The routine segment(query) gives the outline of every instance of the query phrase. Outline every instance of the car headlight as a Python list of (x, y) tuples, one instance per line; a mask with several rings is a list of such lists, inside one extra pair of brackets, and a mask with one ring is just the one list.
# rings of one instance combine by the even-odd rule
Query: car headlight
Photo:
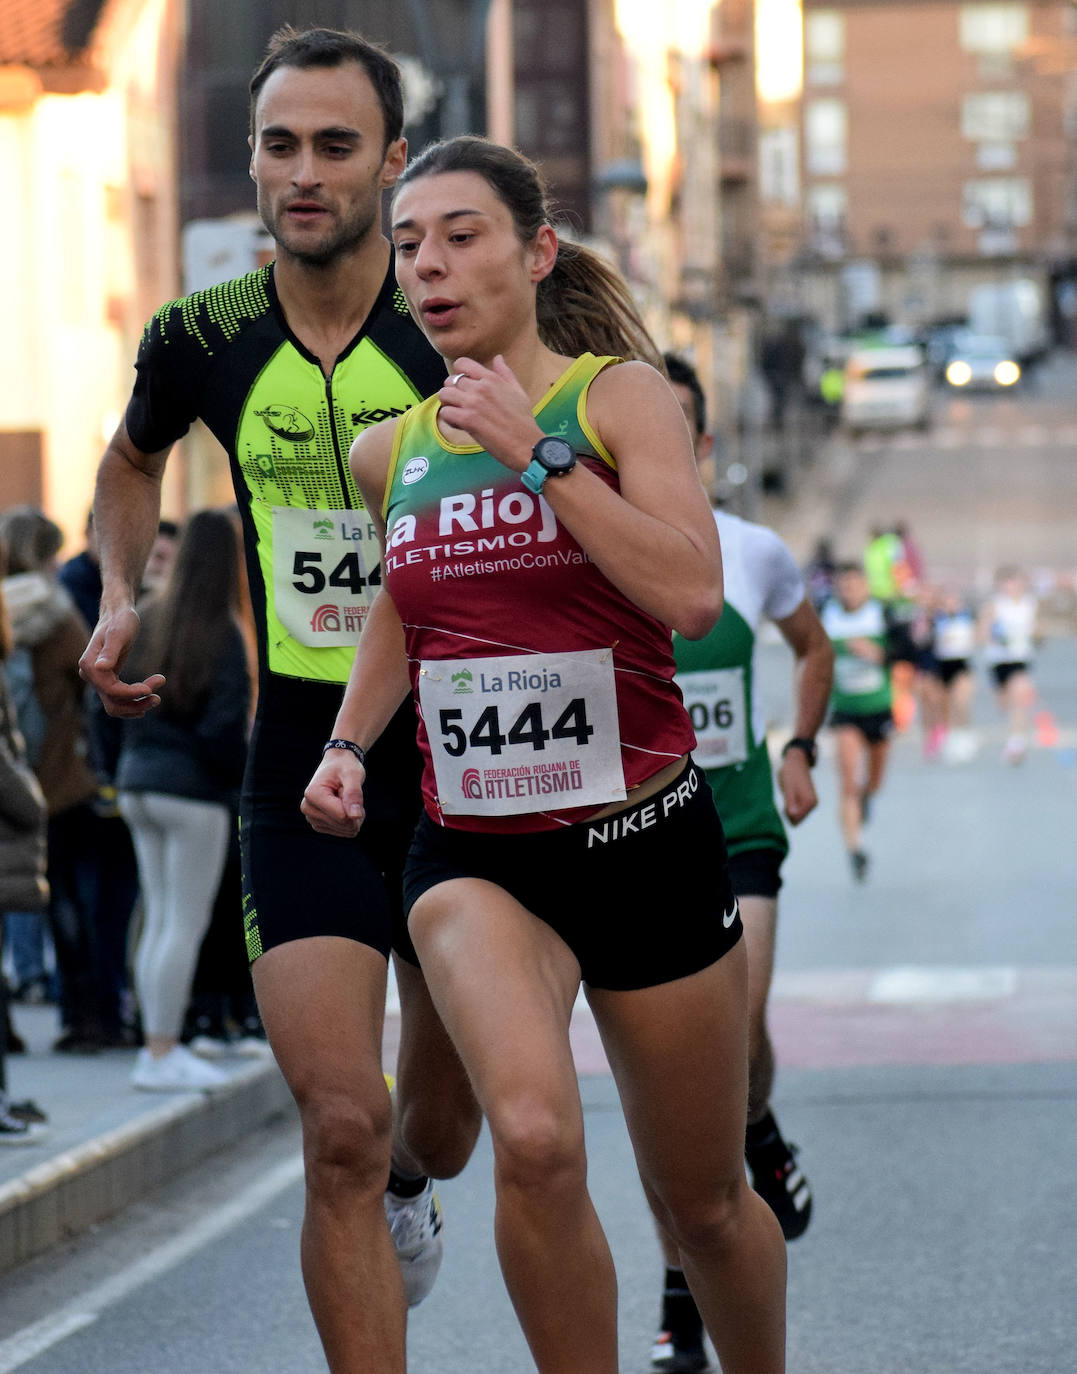
[(960, 360), (955, 360), (948, 365), (945, 375), (948, 382), (956, 387), (960, 387), (966, 385), (972, 377), (972, 370), (967, 362)]
[(1004, 360), (996, 365), (993, 376), (998, 385), (1005, 387), (1013, 385), (1019, 380), (1021, 373), (1020, 366), (1011, 360)]

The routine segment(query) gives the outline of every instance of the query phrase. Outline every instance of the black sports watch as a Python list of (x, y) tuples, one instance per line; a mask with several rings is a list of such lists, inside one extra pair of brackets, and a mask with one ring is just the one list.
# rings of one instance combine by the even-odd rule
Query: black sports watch
[(806, 737), (792, 737), (785, 744), (781, 752), (783, 758), (791, 749), (799, 749), (806, 755), (809, 767), (814, 767), (817, 760), (817, 745), (815, 739)]
[(533, 493), (540, 494), (548, 477), (566, 475), (577, 463), (577, 454), (567, 441), (557, 436), (545, 436), (533, 446), (531, 462), (521, 474), (522, 484)]

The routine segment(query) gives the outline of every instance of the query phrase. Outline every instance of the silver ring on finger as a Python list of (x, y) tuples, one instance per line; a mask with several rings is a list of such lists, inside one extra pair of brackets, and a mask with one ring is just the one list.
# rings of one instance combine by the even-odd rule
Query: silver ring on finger
[(457, 386), (468, 374), (458, 373), (450, 376), (448, 380), (448, 385)]

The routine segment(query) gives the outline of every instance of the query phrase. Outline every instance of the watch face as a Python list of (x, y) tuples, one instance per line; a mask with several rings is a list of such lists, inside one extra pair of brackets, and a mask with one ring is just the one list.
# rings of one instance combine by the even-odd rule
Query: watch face
[(550, 472), (561, 472), (570, 469), (576, 463), (576, 453), (566, 441), (554, 436), (548, 436), (538, 441), (533, 450), (534, 455)]

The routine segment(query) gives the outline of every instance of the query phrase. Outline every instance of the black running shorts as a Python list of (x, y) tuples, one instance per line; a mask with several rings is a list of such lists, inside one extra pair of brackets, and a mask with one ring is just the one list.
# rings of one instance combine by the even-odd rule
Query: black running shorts
[(996, 687), (1000, 689), (1005, 687), (1010, 678), (1021, 673), (1027, 673), (1029, 665), (1024, 661), (1009, 661), (991, 665), (991, 671)]
[(323, 835), (313, 830), (299, 809), (304, 789), (318, 765), (341, 702), (341, 687), (331, 684), (289, 682), (260, 699), (240, 808), (244, 926), (250, 962), (269, 949), (297, 938), (332, 935), (357, 940), (387, 955), (396, 935), (406, 938), (401, 898), (403, 868), (421, 806), (419, 785), (421, 762), (415, 740), (415, 713), (409, 698), (369, 755), (365, 798), (368, 817), (355, 841)]
[(942, 684), (947, 687), (958, 677), (972, 671), (968, 659), (944, 659), (938, 661), (935, 671), (935, 675)]
[(739, 897), (756, 897), (777, 898), (782, 884), (781, 869), (785, 854), (775, 848), (756, 848), (743, 851), (729, 857), (729, 872), (733, 891)]
[(481, 878), (502, 888), (556, 931), (578, 959), (584, 982), (599, 989), (630, 990), (658, 985), (698, 972), (722, 957), (741, 938), (742, 926), (729, 880), (724, 835), (703, 771), (689, 761), (681, 775), (660, 793), (605, 819), (534, 834), (506, 835), (454, 830), (434, 824), (424, 812), (405, 868), (404, 903), (407, 912), (423, 894), (444, 881), (465, 877)]
[(850, 726), (858, 730), (869, 744), (880, 743), (888, 739), (893, 732), (894, 724), (892, 713), (887, 711), (860, 714), (843, 711), (833, 711), (828, 724), (833, 727)]

